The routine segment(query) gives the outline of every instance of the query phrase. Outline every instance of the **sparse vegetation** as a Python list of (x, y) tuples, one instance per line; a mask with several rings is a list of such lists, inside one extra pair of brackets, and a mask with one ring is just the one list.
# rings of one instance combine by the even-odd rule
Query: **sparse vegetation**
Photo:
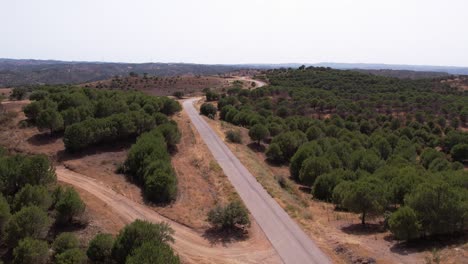
[(226, 133), (226, 137), (229, 142), (240, 144), (242, 143), (242, 137), (239, 130), (228, 130)]
[(250, 226), (250, 221), (248, 216), (248, 212), (244, 205), (239, 201), (234, 201), (225, 206), (217, 206), (209, 212), (207, 220), (215, 227), (221, 229), (228, 230), (232, 230), (236, 228), (245, 228)]

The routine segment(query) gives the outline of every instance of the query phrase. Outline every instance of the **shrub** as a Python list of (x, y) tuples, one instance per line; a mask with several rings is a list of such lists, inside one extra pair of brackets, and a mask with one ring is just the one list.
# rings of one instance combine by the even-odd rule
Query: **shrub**
[(13, 251), (13, 264), (23, 264), (27, 263), (42, 264), (48, 263), (49, 256), (48, 255), (48, 245), (46, 241), (37, 240), (27, 237), (19, 242), (17, 247)]
[(237, 226), (246, 227), (250, 226), (250, 221), (248, 216), (248, 212), (244, 205), (238, 201), (229, 203), (226, 207), (218, 206), (211, 210), (208, 214), (208, 220), (214, 227), (222, 229), (233, 229), (237, 227)]
[(52, 247), (55, 252), (55, 254), (60, 254), (66, 251), (67, 250), (77, 248), (79, 247), (79, 242), (77, 238), (73, 233), (65, 232), (57, 236), (54, 241)]
[(182, 99), (184, 97), (184, 93), (181, 91), (177, 91), (173, 93), (173, 96), (179, 99)]
[(89, 259), (95, 262), (107, 262), (109, 261), (111, 257), (112, 249), (114, 243), (114, 239), (112, 235), (110, 234), (97, 234), (90, 242), (86, 253)]
[(213, 104), (209, 103), (203, 103), (200, 108), (200, 112), (201, 114), (213, 119), (216, 115), (217, 111), (216, 107)]
[(242, 142), (242, 138), (241, 134), (239, 130), (229, 130), (226, 132), (226, 136), (227, 140), (233, 143), (236, 143), (241, 144)]

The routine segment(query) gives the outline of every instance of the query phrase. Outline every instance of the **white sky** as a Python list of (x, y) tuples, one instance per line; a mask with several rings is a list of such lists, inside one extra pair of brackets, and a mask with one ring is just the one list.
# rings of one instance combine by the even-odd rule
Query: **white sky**
[(309, 0), (165, 0), (0, 0), (0, 58), (24, 58), (99, 61), (142, 62), (243, 63), (283, 63), (350, 62), (468, 66), (468, 0)]

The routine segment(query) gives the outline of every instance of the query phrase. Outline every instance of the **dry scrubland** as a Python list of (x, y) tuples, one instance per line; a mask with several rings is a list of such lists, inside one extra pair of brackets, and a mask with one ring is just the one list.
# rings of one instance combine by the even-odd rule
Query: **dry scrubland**
[[(26, 118), (21, 108), (30, 103), (29, 99), (21, 101), (4, 101), (2, 105), (9, 118), (3, 121), (0, 131), (0, 144), (12, 152), (34, 154), (39, 153), (46, 154), (56, 164), (58, 177), (61, 185), (70, 185), (66, 179), (71, 176), (90, 178), (100, 186), (123, 197), (118, 199), (126, 199), (139, 205), (144, 210), (149, 210), (147, 215), (119, 210), (107, 200), (99, 199), (90, 187), (74, 185), (86, 205), (85, 217), (89, 222), (88, 226), (72, 232), (78, 235), (84, 245), (97, 234), (103, 232), (117, 234), (124, 225), (141, 216), (153, 219), (159, 214), (168, 221), (174, 221), (173, 227), (176, 231), (176, 243), (174, 247), (184, 263), (229, 263), (238, 261), (258, 263), (264, 260), (275, 264), (280, 261), (262, 231), (254, 222), (249, 231), (249, 235), (239, 240), (235, 237), (223, 237), (210, 230), (210, 226), (206, 220), (207, 212), (218, 203), (226, 203), (238, 198), (233, 188), (190, 123), (186, 114), (182, 112), (173, 117), (182, 133), (181, 141), (172, 157), (172, 163), (178, 177), (178, 193), (176, 201), (166, 206), (148, 205), (144, 201), (139, 187), (127, 181), (123, 175), (115, 173), (118, 167), (125, 159), (129, 148), (134, 141), (125, 141), (109, 146), (92, 147), (81, 154), (67, 154), (61, 136), (40, 132), (36, 127), (20, 127), (20, 122)], [(178, 231), (182, 242), (178, 243)]]

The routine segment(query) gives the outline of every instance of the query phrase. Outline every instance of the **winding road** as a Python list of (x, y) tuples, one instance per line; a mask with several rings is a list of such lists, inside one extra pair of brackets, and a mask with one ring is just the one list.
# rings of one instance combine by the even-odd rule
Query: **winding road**
[(254, 176), (245, 168), (239, 160), (229, 149), (223, 141), (199, 114), (193, 104), (198, 98), (192, 98), (183, 102), (183, 107), (197, 130), (228, 178), (231, 182), (253, 216), (266, 235), (284, 263), (289, 264), (312, 264), (310, 263), (322, 264), (331, 263), (331, 261), (289, 216), (264, 189), (256, 180)]

